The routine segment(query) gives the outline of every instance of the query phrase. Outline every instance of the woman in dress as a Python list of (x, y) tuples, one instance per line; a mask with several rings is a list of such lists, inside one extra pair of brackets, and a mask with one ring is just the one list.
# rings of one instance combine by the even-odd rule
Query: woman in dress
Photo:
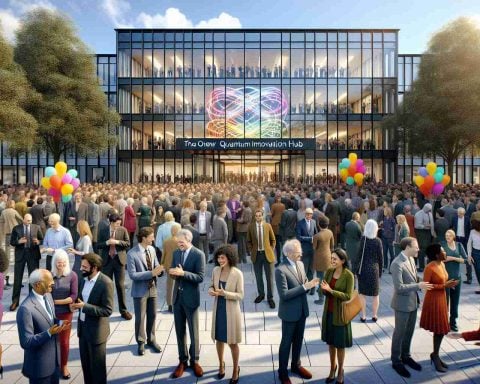
[(134, 198), (128, 198), (127, 201), (127, 206), (125, 207), (124, 216), (124, 222), (123, 224), (127, 231), (129, 235), (130, 241), (130, 246), (133, 247), (134, 235), (136, 231), (137, 224), (137, 220), (135, 212), (133, 206), (134, 202)]
[[(57, 249), (54, 254), (52, 260), (52, 272), (54, 283), (54, 287), (52, 291), (52, 295), (55, 306), (55, 317), (60, 320), (66, 321), (71, 323), (73, 315), (69, 308), (69, 304), (74, 303), (77, 298), (78, 292), (78, 278), (76, 273), (70, 270), (70, 265), (68, 255), (63, 249)], [(67, 366), (69, 353), (69, 343), (71, 328), (70, 326), (60, 333), (59, 338), (61, 363), (60, 368), (60, 373), (65, 380), (71, 379), (71, 376)]]
[(433, 332), (433, 341), (434, 351), (430, 354), (431, 362), (435, 364), (435, 369), (439, 372), (447, 372), (448, 366), (439, 357), (440, 348), (444, 335), (448, 334), (450, 330), (446, 295), (445, 290), (454, 287), (458, 284), (458, 280), (448, 279), (448, 274), (444, 264), (447, 259), (446, 253), (440, 244), (435, 243), (430, 245), (426, 248), (426, 252), (429, 262), (424, 271), (423, 281), (433, 284), (433, 289), (426, 291), (420, 321), (420, 327), (426, 330)]
[(211, 337), (216, 342), (216, 346), (219, 363), (218, 379), (222, 379), (225, 375), (225, 365), (223, 357), (225, 342), (229, 345), (231, 351), (233, 363), (233, 373), (229, 384), (235, 384), (239, 382), (239, 375), (240, 371), (239, 362), (239, 344), (242, 340), (242, 318), (240, 304), (244, 296), (244, 289), (243, 274), (236, 266), (238, 259), (234, 248), (228, 244), (217, 249), (214, 255), (214, 261), (217, 266), (213, 269), (211, 285), (208, 292), (210, 296), (215, 297), (213, 308)]
[(67, 252), (74, 255), (74, 263), (72, 269), (77, 275), (77, 276), (81, 276), (81, 269), (80, 271), (81, 263), (81, 257), (86, 254), (93, 252), (92, 241), (92, 234), (88, 222), (84, 220), (80, 220), (77, 224), (77, 231), (80, 237), (75, 246), (75, 248), (69, 248)]
[(410, 232), (410, 229), (405, 215), (401, 214), (400, 214), (396, 216), (396, 218), (397, 224), (395, 228), (395, 239), (393, 244), (394, 246), (394, 250), (395, 256), (399, 254), (401, 251), (399, 244), (402, 239), (409, 236)]
[[(2, 321), (4, 309), (3, 302), (4, 282), (5, 278), (4, 273), (8, 270), (9, 266), (9, 260), (5, 251), (0, 247), (0, 328)], [(1, 362), (3, 349), (2, 345), (0, 343), (0, 376), (3, 380), (3, 367)]]
[(458, 285), (453, 289), (448, 287), (446, 290), (447, 305), (449, 306), (450, 317), (449, 320), (450, 327), (452, 331), (458, 331), (457, 323), (458, 313), (458, 308), (460, 299), (461, 287), (461, 279), (460, 264), (466, 263), (467, 257), (465, 249), (461, 243), (455, 241), (455, 232), (452, 230), (447, 230), (445, 234), (446, 241), (441, 243), (442, 246), (446, 253), (447, 257), (444, 263), (449, 278), (458, 281)]
[(376, 322), (378, 318), (377, 316), (379, 305), (379, 281), (382, 275), (383, 263), (383, 253), (381, 240), (377, 238), (378, 228), (377, 222), (370, 218), (366, 223), (363, 237), (360, 242), (359, 250), (357, 274), (358, 276), (359, 294), (362, 302), (362, 310), (361, 321), (366, 323), (366, 296), (373, 297), (372, 306), (372, 321)]
[(341, 309), (342, 301), (349, 301), (353, 292), (354, 282), (354, 275), (349, 269), (348, 257), (346, 253), (343, 249), (338, 248), (333, 251), (331, 260), (332, 268), (328, 269), (322, 282), (321, 287), (327, 299), (324, 308), (322, 320), (322, 341), (326, 342), (329, 346), (330, 366), (330, 373), (325, 382), (330, 383), (334, 382), (337, 369), (338, 368), (337, 383), (344, 383), (344, 372), (345, 348), (350, 348), (352, 345), (352, 338), (351, 323), (344, 325), (341, 321)]
[(140, 229), (144, 227), (151, 226), (154, 221), (154, 211), (150, 205), (148, 203), (148, 198), (146, 197), (142, 197), (141, 202), (141, 204), (137, 211), (138, 221), (138, 228)]

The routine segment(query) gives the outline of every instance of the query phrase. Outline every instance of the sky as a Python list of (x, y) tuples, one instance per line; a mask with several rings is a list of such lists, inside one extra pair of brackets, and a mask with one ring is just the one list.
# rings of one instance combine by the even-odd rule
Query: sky
[(472, 17), (480, 28), (480, 0), (416, 0), (410, 1), (390, 0), (238, 0), (106, 0), (0, 0), (0, 21), (4, 35), (14, 43), (15, 30), (21, 25), (22, 15), (36, 7), (43, 7), (64, 13), (73, 20), (80, 36), (94, 53), (115, 53), (115, 28), (289, 28), (378, 28), (399, 29), (399, 53), (421, 53), (426, 50), (431, 36), (449, 22), (461, 16)]

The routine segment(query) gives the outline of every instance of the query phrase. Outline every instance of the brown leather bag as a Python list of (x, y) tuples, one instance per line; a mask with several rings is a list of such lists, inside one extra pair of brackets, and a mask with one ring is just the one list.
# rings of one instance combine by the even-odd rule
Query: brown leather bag
[(362, 307), (362, 303), (357, 291), (355, 289), (351, 295), (351, 299), (347, 301), (343, 301), (341, 304), (341, 320), (342, 324), (346, 325), (352, 321), (357, 315), (360, 311)]

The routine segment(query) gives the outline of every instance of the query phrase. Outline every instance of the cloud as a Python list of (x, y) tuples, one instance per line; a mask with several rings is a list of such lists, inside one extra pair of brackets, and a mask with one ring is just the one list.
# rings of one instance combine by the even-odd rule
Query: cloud
[(206, 21), (202, 20), (196, 26), (196, 28), (241, 28), (241, 24), (240, 20), (236, 17), (230, 15), (227, 13), (223, 12), (216, 18), (212, 18)]
[(129, 2), (124, 0), (103, 0), (101, 6), (102, 8), (113, 23), (115, 27), (122, 28), (130, 28), (134, 26), (126, 21), (126, 15), (130, 11), (131, 7)]
[(164, 15), (160, 14), (150, 15), (143, 12), (137, 17), (137, 21), (142, 27), (149, 28), (192, 28), (193, 24), (179, 9), (175, 8), (168, 8)]
[(48, 0), (10, 0), (9, 3), (11, 8), (16, 10), (16, 12), (22, 14), (30, 11), (37, 8), (43, 8), (48, 9), (54, 11), (58, 8)]
[(20, 24), (19, 18), (15, 16), (11, 10), (7, 9), (0, 9), (0, 25), (2, 34), (8, 41), (13, 42), (15, 38), (15, 31), (19, 28)]

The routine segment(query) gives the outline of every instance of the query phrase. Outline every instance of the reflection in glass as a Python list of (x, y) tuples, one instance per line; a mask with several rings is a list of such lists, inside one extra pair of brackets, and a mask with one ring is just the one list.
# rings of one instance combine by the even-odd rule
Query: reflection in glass
[(316, 59), (315, 66), (315, 77), (320, 78), (326, 78), (327, 76), (327, 53), (326, 49), (316, 49), (315, 54), (316, 56), (315, 61)]
[(336, 77), (337, 75), (337, 50), (335, 49), (329, 49), (328, 52), (328, 77)]
[(249, 49), (245, 50), (245, 77), (248, 78), (259, 78), (260, 76), (260, 54), (259, 49)]
[(292, 49), (291, 52), (291, 65), (292, 77), (297, 78), (301, 78), (305, 77), (304, 58), (305, 60), (305, 50), (303, 49)]

